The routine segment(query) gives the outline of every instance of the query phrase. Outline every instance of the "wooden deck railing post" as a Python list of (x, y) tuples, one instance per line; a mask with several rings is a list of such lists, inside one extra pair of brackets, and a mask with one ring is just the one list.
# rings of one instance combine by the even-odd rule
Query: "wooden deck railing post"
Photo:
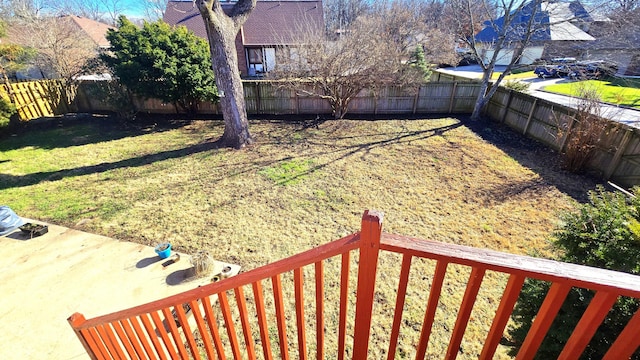
[(371, 322), (378, 258), (381, 237), (383, 213), (373, 210), (372, 211), (366, 210), (362, 218), (360, 241), (357, 290), (356, 297), (356, 307), (355, 318), (353, 360), (367, 359)]
[(69, 324), (70, 324), (81, 343), (85, 349), (88, 355), (93, 359), (97, 359), (95, 354), (89, 345), (87, 341), (77, 328), (82, 325), (86, 320), (84, 315), (76, 312), (67, 319)]

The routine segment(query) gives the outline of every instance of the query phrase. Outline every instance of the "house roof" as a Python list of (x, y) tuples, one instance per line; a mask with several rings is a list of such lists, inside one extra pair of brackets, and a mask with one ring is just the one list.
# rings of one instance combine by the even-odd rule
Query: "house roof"
[[(322, 0), (282, 0), (280, 1), (257, 1), (255, 8), (241, 29), (242, 38), (244, 46), (279, 45), (289, 45), (293, 43), (293, 36), (301, 26), (311, 26), (315, 28), (324, 28)], [(206, 30), (201, 15), (192, 0), (187, 1), (168, 1), (163, 20), (171, 25), (184, 25), (198, 36), (207, 39)], [(222, 3), (224, 11), (230, 10), (234, 3)]]
[[(43, 35), (41, 29), (49, 29), (53, 26), (63, 33), (76, 33), (78, 29), (82, 32), (78, 32), (83, 40), (87, 40), (95, 44), (96, 47), (106, 48), (110, 47), (110, 43), (106, 38), (107, 30), (116, 28), (109, 25), (86, 18), (73, 15), (64, 15), (64, 16), (44, 18), (37, 24), (14, 21), (7, 28), (7, 34), (6, 39), (0, 40), (0, 42), (17, 44), (29, 46), (34, 46), (34, 44), (43, 40), (38, 37)], [(70, 38), (69, 35), (62, 35), (63, 37)]]
[[(592, 41), (596, 39), (581, 29), (577, 25), (581, 23), (590, 23), (596, 21), (602, 21), (606, 19), (592, 11), (587, 10), (579, 1), (544, 1), (535, 8), (533, 2), (526, 3), (517, 13), (512, 14), (513, 20), (507, 33), (507, 41), (515, 41), (522, 40), (526, 32), (527, 25), (533, 13), (535, 23), (540, 24), (530, 38), (533, 41)], [(486, 23), (486, 27), (475, 36), (476, 41), (485, 42), (492, 42), (498, 39), (498, 33), (504, 28), (504, 16)]]
[(110, 47), (110, 42), (106, 39), (106, 34), (109, 29), (114, 29), (114, 27), (97, 21), (86, 18), (73, 15), (68, 15), (64, 18), (68, 18), (72, 21), (85, 32), (92, 41), (98, 46), (104, 48)]

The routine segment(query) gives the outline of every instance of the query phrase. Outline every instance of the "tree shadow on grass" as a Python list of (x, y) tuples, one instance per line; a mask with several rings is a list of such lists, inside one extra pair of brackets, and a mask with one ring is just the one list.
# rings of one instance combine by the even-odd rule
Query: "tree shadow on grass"
[(180, 149), (164, 151), (153, 154), (146, 155), (113, 162), (105, 163), (55, 171), (40, 172), (17, 176), (4, 174), (0, 174), (0, 190), (19, 187), (34, 185), (44, 181), (54, 181), (63, 179), (72, 176), (78, 176), (101, 173), (120, 168), (125, 168), (138, 167), (169, 159), (179, 158), (211, 150), (221, 148), (218, 141), (196, 144)]
[(538, 192), (545, 191), (550, 188), (555, 188), (581, 203), (588, 202), (588, 191), (595, 189), (597, 184), (604, 183), (594, 174), (575, 174), (563, 169), (561, 165), (562, 159), (560, 154), (543, 144), (532, 139), (528, 138), (505, 125), (496, 122), (480, 121), (471, 121), (466, 118), (462, 118), (465, 126), (482, 138), (498, 148), (522, 166), (531, 170), (540, 176), (540, 178), (523, 181), (514, 179), (510, 185), (489, 189), (480, 196), (479, 200), (488, 203), (502, 202), (514, 196), (527, 192)]
[(140, 116), (134, 121), (124, 121), (110, 115), (92, 114), (70, 114), (61, 117), (41, 118), (27, 122), (12, 136), (2, 138), (0, 142), (0, 151), (6, 151), (29, 147), (45, 149), (65, 148), (73, 146), (79, 146), (143, 135), (151, 133), (167, 131), (183, 127), (191, 123), (193, 118), (185, 119), (164, 115), (152, 115)]
[[(318, 141), (308, 141), (309, 144), (332, 148), (332, 150), (305, 154), (304, 158), (312, 159), (327, 155), (336, 154), (341, 154), (330, 161), (315, 165), (305, 170), (295, 174), (285, 179), (274, 182), (272, 187), (281, 186), (293, 182), (311, 174), (321, 170), (333, 164), (355, 156), (365, 157), (375, 149), (384, 147), (393, 144), (408, 143), (414, 141), (424, 140), (434, 136), (443, 136), (446, 132), (451, 131), (464, 125), (460, 121), (453, 124), (440, 127), (414, 131), (404, 130), (392, 133), (376, 133), (375, 136), (388, 135), (388, 138), (351, 145), (343, 146), (337, 146), (334, 144), (323, 143)], [(267, 188), (249, 191), (244, 193), (236, 193), (235, 197), (216, 204), (218, 207), (233, 205), (237, 200), (252, 196), (267, 190)], [(264, 166), (295, 159), (291, 157), (286, 157), (282, 159), (260, 163)], [(211, 179), (212, 182), (221, 181), (223, 178)], [(243, 173), (243, 171), (234, 173), (236, 175)], [(345, 138), (358, 137), (356, 136), (346, 136)], [(255, 169), (255, 164), (252, 165), (251, 169)]]

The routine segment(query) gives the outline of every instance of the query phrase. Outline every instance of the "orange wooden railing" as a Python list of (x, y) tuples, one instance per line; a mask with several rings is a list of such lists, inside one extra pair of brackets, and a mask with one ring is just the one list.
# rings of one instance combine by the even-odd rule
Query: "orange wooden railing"
[[(407, 303), (407, 290), (413, 259), (431, 259), (435, 265), (418, 341), (414, 345), (417, 359), (424, 359), (447, 272), (451, 265), (469, 268), (470, 273), (444, 358), (453, 360), (457, 356), (486, 272), (504, 274), (508, 279), (480, 355), (479, 359), (492, 359), (526, 277), (552, 282), (551, 287), (516, 358), (532, 360), (570, 288), (578, 287), (594, 290), (595, 295), (565, 346), (560, 359), (578, 359), (618, 296), (640, 298), (640, 276), (541, 259), (381, 233), (382, 214), (366, 211), (363, 217), (361, 232), (245, 273), (174, 296), (119, 312), (87, 320), (79, 313), (67, 319), (87, 351), (94, 359), (187, 359), (191, 358), (232, 359), (307, 359), (313, 353), (317, 359), (332, 358), (344, 359), (395, 358)], [(384, 355), (370, 352), (376, 289), (380, 284), (376, 279), (379, 255), (385, 253), (398, 254), (402, 257), (390, 332), (386, 334), (388, 346)], [(640, 310), (631, 319), (608, 351), (605, 359), (628, 359), (640, 345)], [(336, 340), (334, 347), (327, 348), (329, 335)], [(313, 276), (315, 281), (305, 282), (306, 276)], [(311, 300), (304, 297), (309, 293), (316, 294)], [(355, 315), (349, 305), (355, 301)], [(294, 342), (290, 331), (296, 331)], [(357, 271), (357, 279), (350, 274)]]

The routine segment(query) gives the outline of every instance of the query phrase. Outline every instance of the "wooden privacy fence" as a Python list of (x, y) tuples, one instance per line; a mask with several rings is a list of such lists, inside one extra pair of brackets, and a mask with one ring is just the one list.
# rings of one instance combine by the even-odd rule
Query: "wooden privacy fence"
[[(495, 121), (503, 123), (526, 136), (537, 140), (557, 151), (562, 152), (570, 138), (575, 135), (572, 131), (575, 127), (577, 110), (523, 93), (500, 87), (490, 101), (485, 111), (486, 115)], [(629, 187), (640, 184), (640, 129), (635, 128), (612, 120), (600, 119), (608, 123), (606, 130), (595, 148), (595, 154), (587, 161), (587, 168), (597, 172), (603, 178), (624, 186)]]
[[(593, 297), (574, 329), (565, 329), (570, 334), (559, 359), (578, 359), (619, 297), (640, 298), (640, 276), (542, 259), (382, 233), (382, 213), (366, 211), (363, 216), (360, 232), (242, 274), (170, 297), (122, 311), (87, 320), (77, 312), (67, 320), (93, 359), (227, 359), (267, 359), (350, 358), (356, 360), (407, 357), (406, 348), (413, 348), (415, 359), (434, 358), (455, 359), (462, 350), (480, 344), (476, 358), (492, 360), (517, 301), (522, 300), (521, 289), (526, 279), (538, 279), (549, 283), (550, 287), (521, 346), (516, 359), (533, 359), (571, 289), (582, 288), (593, 291)], [(640, 345), (640, 309), (623, 323), (624, 329), (609, 346), (604, 360), (628, 359)], [(492, 289), (494, 310), (475, 313), (478, 294), (485, 288), (482, 281), (494, 275), (505, 279), (499, 289)], [(379, 264), (385, 254), (400, 256), (397, 274), (380, 273)], [(451, 298), (451, 273), (468, 273), (468, 280), (462, 280), (463, 297)], [(396, 298), (383, 302), (377, 289), (389, 283), (394, 283)], [(450, 329), (441, 322), (443, 316), (456, 318)], [(412, 302), (411, 294), (423, 293), (426, 301)], [(403, 336), (412, 330), (420, 334), (412, 342)], [(449, 337), (449, 341), (430, 342), (431, 335), (440, 332), (438, 339)], [(444, 345), (446, 350), (427, 353), (430, 347)], [(478, 340), (465, 335), (468, 325), (474, 325), (472, 333)], [(429, 273), (421, 266), (424, 261), (430, 264)], [(481, 314), (488, 326), (479, 326)], [(329, 347), (328, 337), (338, 338)], [(389, 304), (383, 310), (379, 303)], [(400, 345), (406, 353), (398, 353)]]
[[(351, 101), (348, 112), (358, 114), (441, 113), (471, 113), (479, 88), (479, 84), (468, 82), (459, 83), (453, 82), (427, 83), (422, 85), (419, 90), (413, 92), (390, 86), (375, 92), (364, 89)], [(326, 99), (283, 88), (277, 82), (264, 80), (252, 81), (243, 81), (247, 113), (252, 114), (309, 114), (314, 115), (331, 113), (331, 107)], [(110, 86), (107, 82), (87, 82), (81, 83), (75, 103), (79, 112), (92, 112), (115, 111), (117, 106), (106, 100), (106, 88)], [(133, 99), (137, 111), (156, 113), (176, 113), (176, 108), (171, 104), (164, 103), (156, 99)], [(199, 113), (219, 115), (221, 111), (216, 104), (204, 102), (199, 106)]]
[[(109, 82), (84, 81), (71, 91), (65, 89), (59, 81), (42, 81), (12, 84), (11, 90), (19, 104), (19, 114), (23, 120), (44, 116), (59, 115), (68, 112), (119, 112), (132, 101), (136, 110), (153, 113), (176, 113), (175, 107), (155, 99), (129, 99), (115, 83)], [(350, 102), (349, 113), (378, 115), (387, 114), (470, 114), (473, 108), (480, 86), (473, 78), (460, 82), (431, 82), (424, 84), (415, 92), (409, 92), (397, 87), (387, 87), (375, 92), (363, 90)], [(538, 140), (556, 150), (561, 152), (572, 133), (575, 110), (545, 100), (504, 88), (499, 88), (487, 106), (485, 114), (496, 121), (504, 123), (527, 136)], [(610, 131), (601, 139), (595, 154), (586, 165), (604, 178), (627, 187), (640, 184), (640, 130), (611, 120)], [(280, 88), (274, 81), (243, 81), (248, 114), (291, 114), (310, 115), (329, 114), (331, 109), (326, 99)], [(202, 103), (198, 113), (217, 115), (222, 114), (217, 104)], [(441, 80), (460, 78), (435, 72), (432, 77)], [(9, 96), (6, 85), (1, 85), (0, 92), (5, 97)], [(110, 98), (119, 100), (106, 101)]]
[(25, 121), (37, 118), (58, 115), (73, 111), (70, 100), (74, 97), (73, 90), (65, 86), (64, 82), (59, 80), (44, 80), (40, 81), (20, 82), (0, 85), (0, 95), (15, 105), (20, 119)]

